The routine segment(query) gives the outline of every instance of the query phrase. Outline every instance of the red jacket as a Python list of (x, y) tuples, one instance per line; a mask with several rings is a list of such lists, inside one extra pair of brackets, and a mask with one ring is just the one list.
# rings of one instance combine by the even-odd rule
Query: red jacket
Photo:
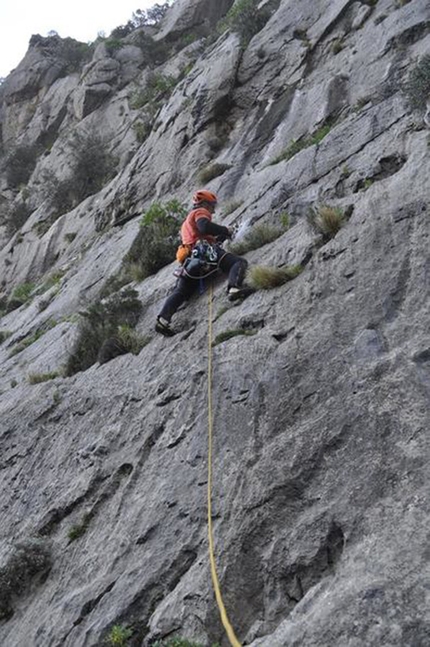
[(203, 239), (212, 244), (216, 242), (215, 236), (206, 234), (207, 235), (202, 235), (197, 228), (196, 221), (202, 218), (205, 218), (212, 222), (212, 214), (206, 209), (202, 207), (199, 207), (192, 210), (188, 215), (181, 227), (181, 238), (183, 244), (192, 246), (199, 240)]

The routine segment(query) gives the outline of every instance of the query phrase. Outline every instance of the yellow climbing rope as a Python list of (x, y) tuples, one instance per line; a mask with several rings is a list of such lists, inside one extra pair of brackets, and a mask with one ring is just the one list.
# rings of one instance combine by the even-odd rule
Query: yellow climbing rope
[(212, 470), (213, 438), (212, 383), (212, 312), (213, 288), (211, 284), (208, 291), (209, 308), (208, 319), (208, 479), (207, 496), (209, 553), (212, 581), (216, 599), (222, 622), (232, 647), (241, 647), (240, 643), (236, 637), (233, 629), (229, 621), (221, 593), (216, 567), (214, 552), (213, 527), (212, 524)]

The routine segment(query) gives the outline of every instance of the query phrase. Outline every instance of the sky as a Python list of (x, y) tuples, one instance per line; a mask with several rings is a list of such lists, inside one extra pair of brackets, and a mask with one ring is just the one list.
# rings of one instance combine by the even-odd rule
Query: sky
[(55, 31), (63, 38), (71, 37), (84, 42), (89, 42), (95, 40), (99, 32), (103, 32), (107, 35), (117, 26), (125, 24), (137, 9), (147, 9), (157, 3), (162, 4), (164, 0), (103, 0), (73, 0), (69, 2), (61, 2), (61, 0), (0, 0), (0, 77), (6, 77), (12, 69), (16, 67), (24, 56), (28, 48), (28, 43), (32, 34), (40, 34), (45, 37), (51, 29)]

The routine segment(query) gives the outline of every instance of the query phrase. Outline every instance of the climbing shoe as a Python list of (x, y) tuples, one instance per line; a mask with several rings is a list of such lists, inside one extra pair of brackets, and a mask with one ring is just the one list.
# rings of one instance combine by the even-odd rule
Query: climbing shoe
[(157, 332), (165, 336), (170, 337), (175, 335), (175, 332), (171, 327), (169, 322), (161, 317), (157, 317), (157, 319), (155, 327), (156, 332)]
[(249, 296), (256, 291), (252, 288), (248, 287), (230, 287), (228, 290), (228, 300), (234, 302), (232, 301), (242, 300)]

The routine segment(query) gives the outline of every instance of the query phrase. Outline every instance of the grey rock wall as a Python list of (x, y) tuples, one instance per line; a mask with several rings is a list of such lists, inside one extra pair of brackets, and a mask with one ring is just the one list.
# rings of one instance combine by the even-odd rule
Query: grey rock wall
[[(216, 556), (224, 602), (240, 643), (254, 647), (426, 647), (430, 630), (426, 592), (428, 588), (428, 442), (430, 385), (429, 140), (423, 112), (411, 112), (404, 89), (409, 73), (430, 49), (430, 8), (425, 0), (364, 2), (294, 2), (283, 0), (265, 26), (244, 46), (236, 33), (225, 33), (210, 43), (200, 38), (151, 68), (128, 44), (120, 56), (106, 57), (101, 47), (83, 72), (48, 80), (43, 69), (25, 93), (26, 58), (0, 89), (3, 142), (39, 141), (46, 130), (57, 133), (49, 152), (39, 156), (26, 188), (9, 188), (4, 167), (1, 176), (3, 205), (27, 199), (34, 211), (14, 236), (5, 235), (0, 257), (2, 295), (29, 279), (39, 286), (51, 273), (61, 271), (61, 281), (20, 308), (1, 316), (0, 370), (0, 640), (1, 647), (102, 647), (115, 623), (134, 629), (128, 645), (150, 647), (155, 641), (180, 636), (206, 646), (227, 644), (212, 589), (207, 551), (207, 472), (208, 292), (191, 300), (173, 319), (178, 335), (168, 340), (153, 333), (154, 319), (174, 282), (173, 263), (136, 285), (144, 309), (136, 329), (152, 338), (136, 357), (130, 353), (72, 376), (30, 385), (30, 375), (62, 370), (77, 336), (77, 314), (96, 300), (107, 278), (117, 271), (138, 230), (140, 214), (154, 201), (176, 198), (187, 204), (204, 168), (218, 162), (226, 171), (206, 184), (220, 195), (218, 220), (245, 230), (262, 223), (277, 225), (287, 212), (291, 226), (275, 241), (245, 255), (251, 265), (303, 264), (302, 274), (282, 287), (258, 291), (240, 305), (228, 305), (221, 276), (213, 288), (213, 336), (240, 328), (249, 332), (213, 347), (214, 462), (213, 515)], [(47, 172), (64, 178), (70, 165), (70, 138), (73, 132), (100, 132), (118, 159), (117, 174), (99, 191), (59, 217), (41, 236), (35, 226), (48, 218), (42, 181)], [(188, 29), (198, 28), (209, 3), (177, 1), (156, 38), (178, 48), (185, 20)], [(138, 107), (137, 98), (158, 74), (177, 77), (176, 86), (156, 106), (147, 138), (139, 143), (132, 125), (148, 117), (148, 104)], [(323, 203), (342, 208), (350, 217), (331, 240), (312, 230), (308, 214)], [(107, 84), (110, 90), (86, 113), (89, 88)], [(211, 6), (213, 25), (233, 3)], [(37, 332), (34, 342), (15, 355), (16, 345)], [(12, 565), (20, 577), (8, 577)], [(285, 154), (295, 141), (295, 155)]]

